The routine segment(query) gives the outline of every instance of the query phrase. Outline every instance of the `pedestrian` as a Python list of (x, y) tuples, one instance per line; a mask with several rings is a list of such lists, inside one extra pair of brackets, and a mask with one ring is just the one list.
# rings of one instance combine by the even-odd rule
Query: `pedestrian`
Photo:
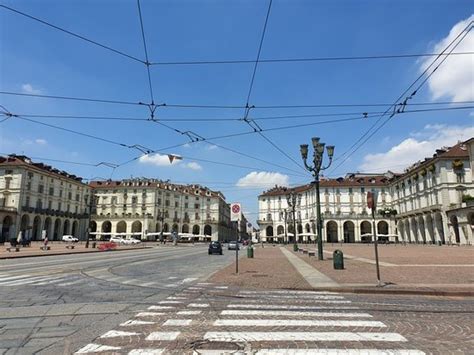
[(20, 230), (16, 241), (17, 243), (15, 244), (19, 245), (22, 244), (23, 238), (23, 232), (21, 231)]
[(46, 236), (45, 235), (44, 242), (44, 250), (47, 250), (48, 241), (48, 237)]

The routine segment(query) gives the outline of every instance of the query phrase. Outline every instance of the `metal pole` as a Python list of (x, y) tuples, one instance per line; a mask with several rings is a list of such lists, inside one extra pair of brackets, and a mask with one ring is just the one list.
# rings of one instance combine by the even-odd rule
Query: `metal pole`
[(287, 227), (287, 211), (285, 208), (284, 213), (285, 227), (284, 244), (286, 244), (288, 240)]
[(240, 220), (238, 220), (237, 222), (237, 226), (236, 243), (236, 251), (235, 256), (236, 254), (236, 273), (237, 275), (239, 271), (238, 264), (238, 252), (239, 246), (238, 239), (240, 227)]
[(318, 234), (317, 238), (318, 248), (318, 260), (323, 260), (323, 253), (322, 232), (322, 221), (321, 214), (320, 201), (320, 197), (319, 174), (315, 175), (316, 191), (317, 222), (317, 226)]
[(378, 244), (376, 232), (375, 215), (375, 208), (373, 208), (372, 211), (372, 217), (373, 219), (372, 224), (374, 240), (375, 255), (376, 263), (377, 280), (378, 286), (381, 286), (380, 271), (379, 267), (378, 248)]
[(293, 244), (296, 244), (296, 231), (297, 233), (296, 226), (296, 220), (295, 215), (296, 217), (295, 211), (296, 213), (295, 209), (296, 205), (295, 207), (295, 200), (291, 201), (293, 202), (292, 211), (293, 209), (293, 221), (294, 233), (294, 237)]

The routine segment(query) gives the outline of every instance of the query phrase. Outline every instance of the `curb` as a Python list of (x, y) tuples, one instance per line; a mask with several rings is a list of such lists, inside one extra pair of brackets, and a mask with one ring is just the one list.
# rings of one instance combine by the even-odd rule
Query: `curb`
[(462, 291), (435, 290), (411, 289), (386, 289), (380, 288), (346, 287), (319, 287), (317, 288), (286, 288), (284, 289), (299, 291), (297, 290), (314, 291), (327, 291), (344, 293), (365, 294), (374, 294), (397, 295), (413, 295), (436, 296), (444, 296), (467, 297), (474, 297), (474, 290)]
[[(26, 255), (19, 254), (10, 256), (0, 256), (0, 260), (9, 260), (13, 259), (30, 258), (38, 257), (51, 256), (56, 256), (69, 255), (78, 254), (76, 255), (85, 254), (97, 253), (102, 252), (96, 248), (97, 249), (79, 252), (72, 252), (72, 251), (61, 253), (56, 253), (50, 254), (46, 253), (42, 254)], [(143, 247), (136, 248), (116, 249), (112, 251), (125, 251), (136, 250), (149, 249), (153, 247), (145, 246)]]

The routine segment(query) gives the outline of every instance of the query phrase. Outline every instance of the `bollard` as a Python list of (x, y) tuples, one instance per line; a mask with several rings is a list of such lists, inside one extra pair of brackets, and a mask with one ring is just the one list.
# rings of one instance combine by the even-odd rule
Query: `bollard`
[(339, 270), (340, 270), (344, 269), (344, 265), (343, 252), (340, 250), (335, 250), (333, 253), (333, 265), (334, 269)]
[(441, 246), (442, 244), (442, 242), (440, 241), (438, 241), (438, 246)]
[(96, 248), (96, 242), (92, 242), (92, 248)]
[(254, 256), (254, 252), (253, 247), (249, 246), (247, 249), (247, 257), (249, 258), (253, 258)]
[(293, 244), (293, 251), (295, 252), (299, 251), (297, 250), (299, 249), (297, 244), (295, 244), (297, 243)]

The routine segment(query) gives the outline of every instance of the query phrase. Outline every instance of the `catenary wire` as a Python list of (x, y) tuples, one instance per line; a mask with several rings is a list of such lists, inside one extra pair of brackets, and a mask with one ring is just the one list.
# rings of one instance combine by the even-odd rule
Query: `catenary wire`
[(139, 15), (140, 25), (143, 43), (146, 62), (145, 62), (147, 73), (149, 88), (150, 94), (151, 104), (154, 105), (154, 99), (152, 82), (150, 70), (150, 65), (147, 48), (145, 34), (142, 15), (140, 3), (140, 0), (137, 0), (137, 6)]
[(90, 43), (112, 52), (114, 53), (141, 63), (144, 63), (144, 61), (134, 56), (100, 43), (90, 39), (83, 36), (60, 27), (34, 16), (28, 14), (5, 5), (1, 4), (0, 3), (0, 7), (17, 14), (33, 20), (55, 29), (72, 36)]
[[(383, 117), (387, 115), (390, 110), (398, 105), (399, 101), (415, 86), (417, 82), (425, 76), (425, 75), (441, 56), (437, 56), (406, 90), (397, 98), (377, 120), (356, 142), (336, 160), (343, 159), (337, 166), (332, 169), (330, 173), (335, 171), (338, 168), (351, 156), (357, 151), (376, 133), (396, 115), (390, 116), (377, 128), (371, 133), (370, 133)], [(460, 37), (460, 39), (443, 59), (428, 76), (429, 78), (449, 56), (454, 50), (458, 46), (471, 30), (474, 21), (471, 21), (444, 49), (441, 53), (445, 53)], [(409, 98), (413, 97), (421, 87), (423, 85), (428, 81), (425, 79), (410, 96)], [(365, 140), (364, 137), (368, 137)]]

